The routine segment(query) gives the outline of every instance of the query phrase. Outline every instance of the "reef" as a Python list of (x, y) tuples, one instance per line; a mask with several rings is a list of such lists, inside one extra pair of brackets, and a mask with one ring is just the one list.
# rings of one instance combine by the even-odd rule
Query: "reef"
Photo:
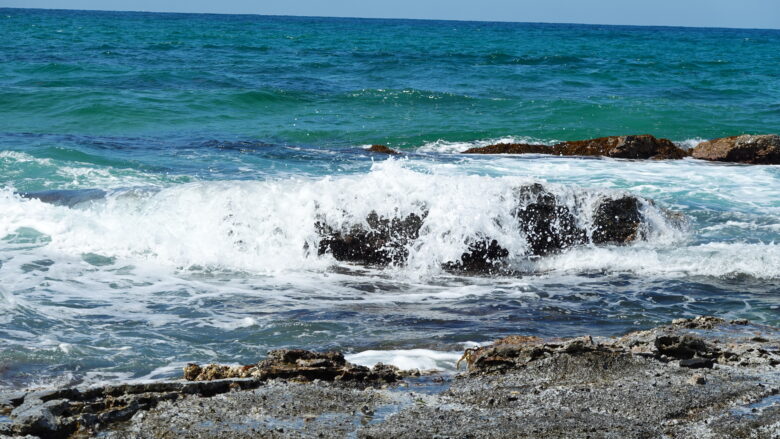
[(584, 140), (563, 142), (552, 146), (528, 144), (498, 144), (472, 148), (463, 152), (466, 154), (547, 154), (563, 156), (598, 156), (629, 159), (682, 159), (689, 155), (688, 151), (678, 147), (668, 139), (658, 138), (648, 134), (643, 135), (613, 136)]
[(742, 135), (715, 139), (699, 143), (692, 151), (692, 156), (698, 159), (714, 161), (754, 164), (780, 164), (780, 135)]
[(397, 151), (388, 147), (389, 146), (376, 144), (371, 146), (367, 149), (370, 152), (382, 154), (395, 155), (397, 155), (401, 153)]
[[(561, 252), (579, 245), (624, 245), (646, 238), (646, 222), (642, 214), (643, 204), (654, 204), (650, 201), (631, 195), (601, 196), (595, 204), (586, 206), (570, 206), (543, 185), (536, 183), (515, 188), (514, 193), (516, 206), (511, 213), (517, 222), (517, 233), (525, 237), (528, 247), (525, 257), (542, 257)], [(314, 225), (319, 236), (318, 255), (331, 254), (336, 260), (376, 266), (401, 265), (407, 261), (410, 247), (415, 245), (423, 229), (428, 212), (424, 208), (420, 214), (386, 218), (372, 212), (361, 222), (342, 224), (332, 224), (324, 217)], [(479, 273), (493, 274), (503, 271), (510, 253), (495, 237), (475, 235), (464, 244), (465, 250), (459, 260), (443, 262), (443, 269), (454, 272)], [(592, 223), (586, 227), (578, 217), (588, 217)], [(675, 212), (668, 212), (666, 216), (673, 219)], [(678, 219), (672, 222), (678, 224), (684, 222)]]
[(290, 350), (273, 351), (266, 359), (252, 366), (186, 366), (185, 380), (92, 388), (0, 393), (0, 436), (57, 438), (98, 436), (106, 438), (241, 438), (260, 437), (283, 438), (311, 437), (406, 438), (433, 437), (472, 438), (737, 438), (772, 439), (780, 437), (780, 329), (740, 320), (698, 317), (614, 337), (581, 337), (549, 339), (526, 335), (508, 336), (488, 345), (466, 350), (461, 361), (467, 370), (455, 376), (419, 377), (382, 364), (371, 369), (348, 364), (341, 354)]

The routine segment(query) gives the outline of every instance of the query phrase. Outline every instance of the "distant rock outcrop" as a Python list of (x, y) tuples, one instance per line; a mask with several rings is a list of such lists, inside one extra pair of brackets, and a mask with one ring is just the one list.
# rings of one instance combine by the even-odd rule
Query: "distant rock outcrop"
[(371, 152), (376, 153), (392, 155), (397, 155), (401, 153), (397, 151), (392, 149), (387, 146), (383, 145), (375, 144), (368, 148), (367, 150)]
[(693, 157), (698, 159), (714, 161), (746, 163), (751, 164), (780, 164), (780, 135), (742, 135), (715, 139), (703, 142), (697, 145), (692, 152)]
[(564, 142), (551, 146), (528, 144), (499, 144), (482, 147), (472, 148), (463, 152), (469, 154), (548, 154), (564, 156), (600, 156), (616, 158), (637, 159), (681, 159), (689, 155), (687, 151), (678, 147), (668, 139), (658, 138), (651, 135), (629, 135), (604, 137), (586, 140)]

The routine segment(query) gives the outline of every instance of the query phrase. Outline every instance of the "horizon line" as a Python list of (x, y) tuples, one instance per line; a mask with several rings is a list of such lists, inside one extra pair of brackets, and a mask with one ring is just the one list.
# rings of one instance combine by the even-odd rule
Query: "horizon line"
[(440, 22), (483, 23), (530, 24), (571, 25), (641, 27), (656, 28), (660, 27), (671, 28), (702, 29), (747, 30), (761, 30), (776, 31), (780, 28), (736, 27), (710, 26), (669, 25), (657, 24), (616, 24), (600, 23), (566, 22), (526, 21), (498, 20), (479, 20), (420, 18), (390, 17), (331, 16), (276, 14), (221, 12), (193, 12), (171, 11), (131, 10), (91, 9), (67, 8), (36, 8), (0, 7), (0, 10), (62, 11), (112, 13), (116, 12), (123, 13), (155, 14), (208, 15), (273, 17), (284, 18), (311, 18), (373, 20), (425, 21)]

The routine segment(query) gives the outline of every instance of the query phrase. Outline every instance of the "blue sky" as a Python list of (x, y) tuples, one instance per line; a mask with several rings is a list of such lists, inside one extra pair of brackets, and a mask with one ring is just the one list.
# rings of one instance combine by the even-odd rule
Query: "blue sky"
[(655, 0), (649, 1), (625, 0), (382, 0), (117, 0), (0, 0), (0, 6), (44, 8), (157, 11), (164, 12), (195, 12), (319, 16), (403, 18), (583, 23), (723, 27), (780, 28), (780, 0)]

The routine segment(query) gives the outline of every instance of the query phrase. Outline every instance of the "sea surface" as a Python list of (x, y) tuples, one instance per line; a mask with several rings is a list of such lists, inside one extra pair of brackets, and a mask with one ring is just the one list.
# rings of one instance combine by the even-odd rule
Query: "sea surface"
[[(780, 325), (780, 167), (709, 163), (695, 160), (641, 161), (543, 156), (470, 156), (458, 154), (469, 147), (502, 141), (553, 142), (601, 136), (650, 133), (689, 148), (702, 139), (746, 133), (762, 134), (780, 131), (780, 31), (686, 28), (26, 10), (0, 8), (0, 388), (22, 388), (179, 377), (186, 362), (253, 363), (275, 348), (338, 349), (364, 365), (383, 360), (400, 366), (452, 370), (462, 348), (510, 334), (550, 336), (614, 335), (704, 313)], [(518, 186), (539, 181), (566, 199), (632, 193), (655, 200), (654, 210), (670, 209), (685, 213), (685, 224), (672, 225), (657, 216), (647, 240), (626, 246), (584, 247), (544, 258), (528, 258), (524, 238), (511, 227), (511, 195)], [(384, 268), (359, 266), (317, 255), (316, 221), (323, 217), (360, 222), (371, 210), (392, 218), (420, 210), (429, 211), (419, 242), (410, 247), (408, 264)], [(497, 236), (522, 274), (494, 276), (453, 275), (440, 266), (463, 252), (470, 236)], [(397, 158), (369, 153), (365, 147), (379, 142), (405, 152)]]

